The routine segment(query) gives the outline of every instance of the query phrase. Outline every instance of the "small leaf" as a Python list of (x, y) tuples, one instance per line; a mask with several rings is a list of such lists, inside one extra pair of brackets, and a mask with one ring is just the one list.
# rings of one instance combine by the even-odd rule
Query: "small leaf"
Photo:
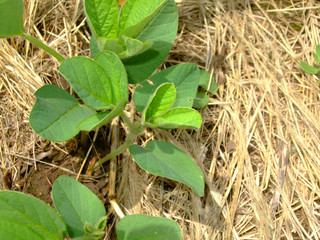
[(78, 124), (78, 128), (81, 130), (86, 131), (90, 131), (97, 128), (102, 126), (106, 124), (112, 120), (114, 118), (119, 115), (120, 115), (123, 110), (125, 105), (124, 102), (125, 104), (124, 98), (123, 100), (115, 109), (110, 112), (100, 112), (88, 118), (83, 120)]
[(203, 93), (197, 93), (196, 98), (194, 100), (193, 107), (196, 108), (203, 108), (209, 104), (210, 100), (207, 94)]
[(0, 191), (0, 239), (17, 240), (25, 239), (40, 240), (62, 240), (66, 235), (66, 227), (64, 223), (57, 213), (48, 205), (36, 198), (19, 192), (9, 191)]
[(42, 137), (51, 141), (59, 142), (68, 140), (75, 136), (80, 131), (77, 127), (78, 123), (87, 118), (95, 114), (95, 111), (83, 105), (80, 105), (78, 101), (71, 95), (67, 92), (54, 85), (45, 85), (38, 90), (35, 94), (37, 99), (30, 114), (29, 120), (30, 124), (34, 131)]
[(172, 108), (162, 115), (155, 118), (150, 121), (150, 122), (153, 126), (158, 127), (169, 129), (176, 128), (200, 128), (200, 127), (202, 123), (202, 119), (200, 113), (193, 109), (189, 108)]
[(104, 50), (112, 51), (113, 52), (121, 58), (128, 58), (134, 55), (140, 54), (148, 49), (152, 46), (152, 42), (142, 42), (136, 39), (130, 38), (123, 35), (119, 38), (115, 39), (102, 38), (98, 38), (98, 43), (99, 49)]
[(165, 83), (161, 85), (156, 89), (156, 90), (149, 100), (145, 109), (143, 113), (143, 121), (148, 121), (151, 119), (155, 118), (160, 115), (161, 115), (167, 111), (171, 107), (175, 100), (176, 95), (176, 91), (174, 85), (171, 83)]
[(106, 226), (107, 220), (107, 216), (105, 216), (100, 219), (99, 220), (96, 224), (95, 227), (97, 230), (104, 230)]
[[(143, 29), (135, 38), (142, 42), (153, 42), (152, 46), (146, 51), (141, 54), (133, 56), (127, 59), (123, 59), (123, 62), (127, 71), (129, 82), (135, 84), (140, 82), (146, 79), (152, 75), (152, 74), (166, 58), (172, 46), (177, 33), (178, 23), (178, 12), (177, 7), (174, 0), (168, 0), (167, 2), (155, 17)], [(154, 2), (149, 0), (147, 1)]]
[(303, 61), (300, 61), (300, 66), (302, 70), (310, 74), (318, 74), (320, 71), (320, 69), (310, 66), (309, 64)]
[(158, 87), (162, 84), (166, 82), (170, 82), (174, 84), (176, 89), (176, 98), (174, 103), (172, 107), (192, 107), (193, 103), (193, 99), (196, 97), (196, 93), (198, 88), (198, 84), (200, 77), (200, 71), (196, 64), (190, 63), (185, 63), (170, 67), (154, 75), (150, 79), (154, 85), (150, 85), (148, 81), (143, 81), (141, 84), (142, 87), (137, 87), (134, 94), (134, 102), (136, 107), (138, 111), (142, 112), (151, 96)]
[(115, 36), (117, 31), (118, 19), (119, 12), (118, 14), (118, 7), (117, 0), (84, 0), (85, 12), (90, 26), (92, 31), (96, 37), (106, 37), (111, 36), (109, 37)]
[(119, 23), (118, 36), (125, 35), (129, 37), (135, 37), (158, 13), (164, 5), (168, 0), (128, 0), (122, 7), (120, 13)]
[(204, 70), (201, 70), (200, 73), (201, 73), (200, 76), (199, 86), (200, 86), (205, 90), (211, 93), (213, 93), (217, 92), (218, 88), (218, 87), (213, 76), (210, 75), (210, 73)]
[(182, 236), (181, 231), (178, 224), (172, 220), (164, 218), (150, 216), (144, 215), (140, 215), (130, 215), (126, 216), (118, 223), (116, 233), (117, 231), (117, 236), (119, 240), (144, 240), (148, 239), (157, 240), (162, 240), (166, 239), (175, 240), (181, 240)]
[(175, 180), (184, 184), (188, 186), (194, 190), (198, 195), (203, 196), (204, 194), (204, 178), (202, 172), (188, 155), (173, 145), (167, 142), (161, 141), (151, 141), (143, 148), (137, 145), (131, 145), (129, 149), (131, 154), (138, 165), (144, 170), (150, 173), (160, 176)]
[(52, 194), (53, 200), (55, 207), (66, 223), (69, 234), (71, 238), (80, 237), (85, 235), (84, 225), (87, 224), (94, 226), (100, 221), (100, 219), (106, 215), (106, 211), (102, 202), (97, 198), (95, 194), (90, 191), (87, 187), (70, 177), (66, 176), (61, 176), (55, 181), (53, 185)]
[(24, 33), (25, 31), (23, 24), (23, 18), (24, 4), (22, 0), (1, 0), (0, 3), (0, 38), (5, 37), (11, 37), (20, 35)]

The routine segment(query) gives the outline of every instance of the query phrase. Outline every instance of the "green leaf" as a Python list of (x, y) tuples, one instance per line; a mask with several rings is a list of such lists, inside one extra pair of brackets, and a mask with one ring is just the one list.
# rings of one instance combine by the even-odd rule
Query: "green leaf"
[(193, 109), (189, 108), (172, 108), (162, 115), (155, 118), (150, 121), (151, 124), (156, 127), (164, 128), (168, 129), (177, 128), (200, 128), (200, 127), (202, 123), (202, 119), (200, 113)]
[(59, 70), (72, 86), (76, 92), (86, 104), (98, 110), (103, 109), (108, 109), (112, 108), (112, 88), (110, 79), (106, 75), (102, 67), (94, 61), (88, 58), (84, 57), (74, 57), (66, 60), (61, 63)]
[(208, 104), (210, 101), (208, 95), (204, 93), (197, 93), (196, 98), (195, 97), (193, 107), (196, 108), (203, 108), (208, 105)]
[(149, 239), (156, 240), (162, 240), (166, 239), (175, 240), (181, 240), (182, 237), (180, 228), (177, 223), (170, 219), (163, 218), (144, 215), (140, 215), (130, 215), (126, 216), (118, 223), (116, 233), (117, 231), (117, 236), (119, 240), (145, 240)]
[(115, 39), (102, 38), (98, 38), (98, 43), (99, 49), (104, 50), (112, 51), (113, 52), (121, 58), (128, 58), (134, 55), (140, 54), (148, 49), (152, 46), (152, 42), (142, 42), (136, 39), (130, 38), (123, 35), (119, 38)]
[(94, 59), (101, 51), (101, 50), (98, 44), (96, 37), (95, 38), (94, 34), (92, 34), (90, 40), (90, 49), (91, 55)]
[(144, 122), (149, 121), (149, 120), (161, 115), (167, 111), (171, 107), (175, 100), (176, 95), (176, 91), (174, 85), (171, 83), (164, 83), (158, 87), (152, 96), (149, 100), (145, 109), (143, 113), (143, 117), (142, 118)]
[(86, 57), (76, 57), (70, 58), (62, 62), (60, 66), (60, 71), (69, 82), (77, 93), (86, 104), (98, 110), (108, 110), (117, 106), (123, 98), (128, 98), (127, 76), (124, 68), (120, 60), (114, 53), (108, 51), (104, 51), (96, 56), (95, 61)]
[(172, 107), (192, 107), (193, 103), (193, 99), (195, 98), (198, 87), (200, 76), (200, 71), (196, 64), (190, 63), (185, 63), (170, 67), (154, 75), (150, 78), (151, 84), (147, 81), (143, 81), (141, 84), (141, 87), (137, 87), (134, 93), (133, 99), (136, 107), (138, 111), (142, 112), (151, 96), (154, 92), (157, 87), (166, 82), (170, 82), (174, 84), (176, 89), (176, 99)]
[(79, 122), (95, 114), (95, 111), (83, 105), (80, 105), (78, 101), (71, 95), (67, 92), (54, 85), (47, 85), (40, 88), (35, 94), (37, 99), (30, 114), (29, 122), (34, 131), (42, 137), (51, 141), (59, 142), (68, 140), (75, 136), (80, 131), (77, 127)]
[(198, 195), (203, 196), (204, 194), (204, 178), (202, 172), (188, 155), (173, 145), (167, 142), (161, 141), (151, 141), (143, 148), (137, 145), (131, 145), (129, 149), (131, 154), (138, 165), (144, 170), (150, 173), (160, 176), (175, 180), (184, 184), (188, 186), (195, 191)]
[(117, 0), (84, 0), (85, 11), (87, 19), (92, 31), (96, 37), (102, 37), (115, 36), (117, 31), (118, 19), (119, 12), (118, 11), (118, 7)]
[(318, 74), (320, 71), (320, 69), (310, 66), (309, 64), (303, 61), (300, 61), (300, 66), (302, 70), (310, 74)]
[(78, 129), (79, 129), (82, 131), (90, 131), (97, 128), (102, 126), (108, 123), (109, 122), (109, 118), (110, 112), (100, 112), (88, 118), (81, 121), (78, 125)]
[(124, 102), (125, 104), (124, 98), (123, 100), (113, 111), (109, 112), (100, 112), (88, 118), (83, 120), (78, 124), (78, 128), (81, 130), (86, 131), (90, 131), (97, 128), (102, 126), (106, 124), (114, 118), (122, 113), (123, 110), (125, 105)]
[[(316, 48), (316, 54), (318, 57), (319, 59), (320, 57), (320, 45), (317, 45)], [(320, 63), (319, 61), (318, 63)]]
[(315, 60), (319, 63), (320, 63), (320, 54), (319, 56), (315, 53), (313, 53), (313, 56)]
[(0, 239), (17, 240), (25, 239), (40, 240), (62, 240), (66, 235), (66, 226), (62, 220), (54, 210), (43, 202), (36, 198), (19, 192), (9, 191), (0, 191)]
[(200, 77), (199, 86), (203, 87), (202, 88), (208, 92), (213, 93), (217, 92), (218, 88), (218, 87), (214, 78), (210, 73), (204, 70), (200, 70)]
[(112, 99), (112, 103), (115, 107), (116, 106), (121, 103), (121, 102), (124, 98), (126, 103), (128, 99), (128, 86), (127, 75), (126, 70), (118, 56), (112, 52), (108, 51), (103, 51), (96, 56), (94, 60), (103, 68), (105, 72), (107, 77), (109, 78), (111, 82), (112, 94), (113, 95)]
[(0, 38), (5, 37), (11, 37), (15, 36), (20, 35), (25, 32), (25, 30), (23, 24), (23, 18), (24, 4), (22, 0), (1, 0), (0, 3)]
[(121, 8), (119, 21), (118, 36), (125, 35), (129, 37), (134, 37), (154, 18), (159, 12), (164, 5), (168, 0), (128, 0)]
[(178, 14), (177, 7), (174, 0), (168, 0), (164, 6), (148, 25), (147, 24), (139, 34), (135, 38), (142, 42), (152, 42), (153, 44), (149, 49), (141, 54), (122, 60), (125, 66), (127, 71), (128, 77), (130, 83), (138, 83), (148, 78), (158, 67), (165, 59), (170, 50), (172, 46), (177, 33), (178, 21)]
[(80, 237), (85, 235), (85, 231), (84, 227), (86, 223), (94, 226), (106, 215), (106, 211), (104, 206), (102, 202), (97, 198), (95, 194), (91, 192), (88, 188), (74, 179), (70, 177), (66, 176), (61, 176), (55, 181), (53, 185), (52, 194), (53, 200), (55, 207), (64, 220), (67, 226), (68, 232), (71, 238)]

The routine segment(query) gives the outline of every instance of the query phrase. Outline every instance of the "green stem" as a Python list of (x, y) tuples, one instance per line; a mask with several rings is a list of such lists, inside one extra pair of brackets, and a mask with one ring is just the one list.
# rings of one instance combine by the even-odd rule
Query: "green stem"
[(123, 111), (120, 115), (124, 121), (128, 126), (130, 130), (130, 132), (127, 136), (126, 140), (125, 141), (122, 145), (112, 152), (107, 155), (103, 158), (98, 161), (93, 165), (92, 170), (93, 170), (112, 158), (124, 152), (133, 142), (136, 137), (140, 135), (144, 132), (145, 126), (142, 124), (136, 121), (134, 125)]
[(54, 50), (48, 46), (37, 39), (26, 33), (22, 33), (22, 35), (21, 36), (28, 40), (32, 43), (41, 48), (48, 53), (53, 56), (60, 62), (64, 61), (65, 59), (64, 57)]
[(92, 168), (93, 170), (101, 165), (112, 158), (120, 154), (126, 150), (133, 142), (133, 141), (136, 136), (136, 134), (134, 134), (130, 133), (127, 137), (125, 142), (119, 147), (114, 151), (110, 153), (103, 158), (99, 160), (99, 161), (94, 164)]
[(128, 126), (130, 130), (130, 132), (135, 132), (136, 130), (136, 129), (130, 120), (124, 112), (122, 112), (121, 115), (121, 117)]

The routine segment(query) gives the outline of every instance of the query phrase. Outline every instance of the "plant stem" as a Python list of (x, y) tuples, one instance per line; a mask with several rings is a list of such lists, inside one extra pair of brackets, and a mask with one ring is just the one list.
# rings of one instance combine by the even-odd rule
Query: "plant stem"
[(48, 46), (37, 39), (26, 33), (22, 33), (22, 35), (21, 36), (28, 40), (32, 43), (41, 48), (48, 53), (54, 57), (60, 62), (64, 61), (65, 59), (65, 58), (53, 49)]
[(136, 129), (130, 120), (124, 112), (122, 112), (120, 116), (121, 116), (121, 117), (128, 126), (130, 130), (130, 132), (135, 132), (136, 130)]
[(134, 134), (130, 133), (127, 137), (125, 142), (119, 147), (114, 151), (110, 153), (103, 158), (98, 161), (94, 164), (92, 168), (93, 170), (101, 165), (112, 158), (120, 154), (126, 150), (132, 143), (134, 139), (136, 136), (136, 134)]
[(121, 116), (124, 121), (128, 126), (130, 130), (130, 132), (127, 136), (127, 137), (124, 143), (115, 150), (107, 155), (103, 158), (98, 161), (93, 165), (92, 170), (93, 170), (112, 158), (124, 152), (133, 142), (136, 137), (142, 134), (145, 128), (146, 127), (142, 124), (136, 121), (134, 125), (123, 111), (120, 116)]

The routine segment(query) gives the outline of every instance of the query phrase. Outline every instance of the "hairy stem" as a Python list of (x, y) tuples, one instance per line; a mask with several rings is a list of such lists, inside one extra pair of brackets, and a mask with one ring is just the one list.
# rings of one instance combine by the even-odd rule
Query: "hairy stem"
[(26, 33), (22, 33), (22, 35), (21, 36), (28, 40), (32, 43), (41, 48), (48, 53), (54, 57), (60, 62), (64, 61), (65, 59), (65, 58), (53, 49), (48, 46), (37, 39)]
[(122, 112), (120, 116), (121, 116), (121, 117), (128, 126), (130, 130), (130, 132), (135, 132), (136, 130), (136, 129), (130, 120), (124, 112)]

